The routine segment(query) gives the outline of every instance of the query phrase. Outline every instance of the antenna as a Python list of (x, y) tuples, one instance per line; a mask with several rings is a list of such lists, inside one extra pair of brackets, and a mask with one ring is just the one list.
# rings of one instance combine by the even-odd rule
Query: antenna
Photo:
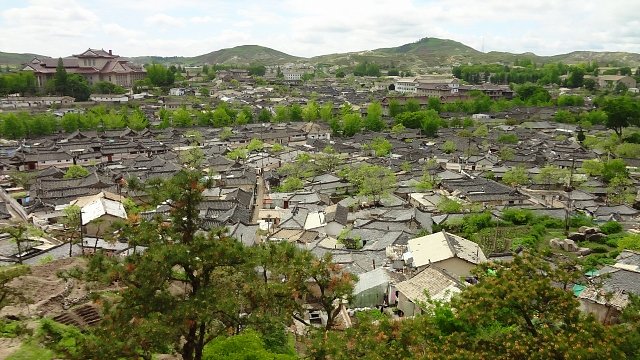
[(485, 50), (484, 35), (483, 37), (482, 35), (481, 53), (482, 51), (484, 54)]

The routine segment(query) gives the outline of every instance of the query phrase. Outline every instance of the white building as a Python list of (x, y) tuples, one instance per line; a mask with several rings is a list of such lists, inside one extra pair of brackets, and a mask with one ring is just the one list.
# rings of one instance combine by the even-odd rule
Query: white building
[(416, 93), (417, 91), (418, 83), (415, 78), (411, 77), (413, 78), (401, 78), (396, 81), (395, 87), (395, 91), (401, 92), (404, 93)]
[(169, 91), (169, 95), (172, 96), (184, 96), (185, 94), (185, 89), (183, 88), (171, 88)]
[(101, 102), (120, 103), (124, 103), (129, 101), (129, 97), (127, 95), (121, 94), (91, 94), (90, 96), (90, 100), (96, 102)]

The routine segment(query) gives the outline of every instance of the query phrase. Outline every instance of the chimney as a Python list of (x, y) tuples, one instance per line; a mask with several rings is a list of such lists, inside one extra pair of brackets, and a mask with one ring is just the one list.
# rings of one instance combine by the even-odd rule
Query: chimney
[(112, 50), (110, 49), (109, 51), (108, 49), (109, 55), (112, 55)]

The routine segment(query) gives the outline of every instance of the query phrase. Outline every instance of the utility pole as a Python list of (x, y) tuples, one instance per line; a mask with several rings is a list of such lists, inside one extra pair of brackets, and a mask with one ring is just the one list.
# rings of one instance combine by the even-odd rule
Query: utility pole
[(573, 178), (575, 163), (575, 158), (572, 158), (569, 181), (568, 185), (565, 189), (565, 192), (567, 192), (567, 204), (565, 212), (565, 236), (568, 236), (570, 224), (569, 219), (570, 217), (572, 200), (571, 197), (573, 189), (572, 185), (573, 183)]

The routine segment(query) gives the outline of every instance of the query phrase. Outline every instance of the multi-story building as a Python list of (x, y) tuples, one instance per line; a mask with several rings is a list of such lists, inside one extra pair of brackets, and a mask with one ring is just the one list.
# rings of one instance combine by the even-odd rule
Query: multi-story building
[[(133, 63), (129, 60), (113, 54), (111, 50), (88, 49), (83, 53), (64, 58), (62, 58), (63, 65), (67, 73), (74, 74), (79, 74), (86, 78), (89, 84), (94, 84), (100, 81), (105, 81), (125, 87), (131, 87), (136, 81), (144, 78), (146, 74), (146, 70), (142, 67)], [(37, 81), (37, 86), (42, 88), (46, 85), (47, 81), (53, 78), (55, 74), (59, 59), (53, 58), (35, 58), (24, 66), (22, 70), (33, 71)]]

